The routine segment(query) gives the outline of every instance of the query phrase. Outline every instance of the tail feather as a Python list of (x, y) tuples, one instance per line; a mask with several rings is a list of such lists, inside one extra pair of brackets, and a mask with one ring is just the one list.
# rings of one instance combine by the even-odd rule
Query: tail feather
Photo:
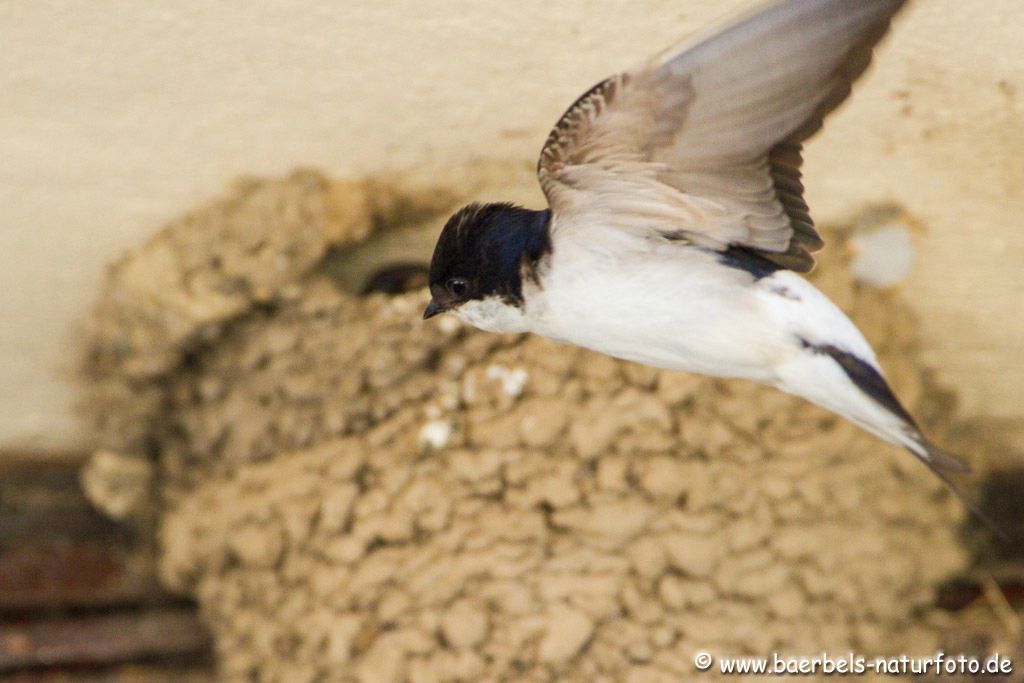
[(1007, 532), (1003, 529), (983, 511), (979, 503), (970, 496), (953, 480), (954, 476), (962, 475), (971, 473), (972, 468), (959, 457), (937, 446), (918, 432), (916, 440), (919, 448), (907, 447), (909, 451), (919, 458), (934, 473), (987, 528), (1006, 542), (1010, 541)]
[(812, 342), (798, 336), (801, 348), (810, 354), (798, 356), (777, 369), (779, 375), (778, 388), (801, 396), (841, 415), (866, 430), (887, 441), (904, 447), (931, 469), (974, 515), (1001, 538), (1006, 539), (1008, 535), (992, 521), (954, 479), (968, 474), (972, 470), (962, 459), (938, 447), (924, 436), (913, 418), (895, 396), (878, 367), (868, 348), (858, 355), (832, 344)]
[(972, 472), (971, 466), (959, 457), (939, 447), (918, 432), (917, 440), (922, 450), (920, 452), (913, 449), (908, 449), (927, 463), (931, 468), (949, 472), (968, 474)]

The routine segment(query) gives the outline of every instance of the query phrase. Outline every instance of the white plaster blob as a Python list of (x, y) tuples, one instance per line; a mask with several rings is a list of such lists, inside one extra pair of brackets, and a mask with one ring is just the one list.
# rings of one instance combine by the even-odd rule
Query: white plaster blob
[(500, 381), (503, 391), (507, 396), (514, 397), (520, 396), (529, 378), (528, 372), (522, 368), (511, 369), (502, 365), (489, 365), (486, 371), (486, 377), (491, 380), (495, 380)]
[(434, 419), (424, 424), (419, 433), (419, 441), (421, 448), (433, 450), (439, 450), (445, 447), (449, 442), (453, 433), (453, 428), (449, 421), (441, 419)]
[(905, 280), (911, 272), (916, 259), (916, 253), (909, 230), (905, 226), (898, 224), (890, 224), (856, 235), (851, 242), (855, 252), (851, 265), (851, 272), (855, 278), (867, 284), (882, 288), (894, 286)]

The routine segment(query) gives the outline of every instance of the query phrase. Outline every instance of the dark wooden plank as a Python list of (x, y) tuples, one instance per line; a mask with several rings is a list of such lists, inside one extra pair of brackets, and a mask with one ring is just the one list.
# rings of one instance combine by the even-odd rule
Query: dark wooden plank
[(134, 661), (154, 657), (205, 657), (211, 642), (208, 634), (192, 609), (186, 607), (143, 611), (137, 614), (120, 613), (74, 617), (17, 624), (0, 625), (0, 673), (21, 669), (75, 665), (95, 665)]
[(91, 506), (79, 487), (79, 472), (83, 459), (72, 457), (52, 458), (14, 457), (6, 453), (0, 460), (0, 613), (21, 612), (37, 609), (85, 608), (166, 602), (168, 598), (159, 587), (144, 532), (108, 519)]
[(213, 683), (218, 680), (213, 665), (185, 664), (129, 664), (105, 667), (80, 667), (34, 670), (15, 672), (4, 675), (3, 683), (205, 683)]
[(7, 542), (0, 545), (0, 615), (61, 608), (90, 608), (144, 604), (162, 604), (174, 600), (163, 592), (152, 573), (138, 566), (139, 562), (122, 548), (114, 547), (107, 543), (92, 541), (75, 541), (42, 537), (37, 540)]

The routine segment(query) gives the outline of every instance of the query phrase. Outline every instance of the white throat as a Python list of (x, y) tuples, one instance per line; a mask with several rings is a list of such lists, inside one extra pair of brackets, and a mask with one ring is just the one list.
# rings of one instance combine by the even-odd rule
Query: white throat
[(525, 304), (520, 307), (506, 303), (499, 296), (491, 296), (481, 300), (469, 301), (451, 311), (465, 323), (489, 332), (508, 333), (514, 333), (527, 332), (531, 330), (528, 317), (525, 312)]

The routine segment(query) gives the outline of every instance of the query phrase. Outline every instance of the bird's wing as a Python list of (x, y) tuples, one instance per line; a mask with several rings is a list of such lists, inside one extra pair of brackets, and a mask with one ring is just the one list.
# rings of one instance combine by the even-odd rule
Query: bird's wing
[(662, 235), (722, 250), (735, 246), (751, 249), (784, 267), (806, 272), (814, 265), (810, 253), (823, 246), (804, 201), (800, 170), (802, 142), (820, 128), (823, 118), (848, 96), (853, 82), (869, 66), (872, 50), (888, 29), (890, 19), (906, 0), (778, 0), (709, 36), (677, 46), (638, 67), (599, 83), (577, 100), (560, 119), (547, 140), (538, 163), (538, 178), (556, 216), (572, 214), (575, 227), (596, 222), (647, 236)]

